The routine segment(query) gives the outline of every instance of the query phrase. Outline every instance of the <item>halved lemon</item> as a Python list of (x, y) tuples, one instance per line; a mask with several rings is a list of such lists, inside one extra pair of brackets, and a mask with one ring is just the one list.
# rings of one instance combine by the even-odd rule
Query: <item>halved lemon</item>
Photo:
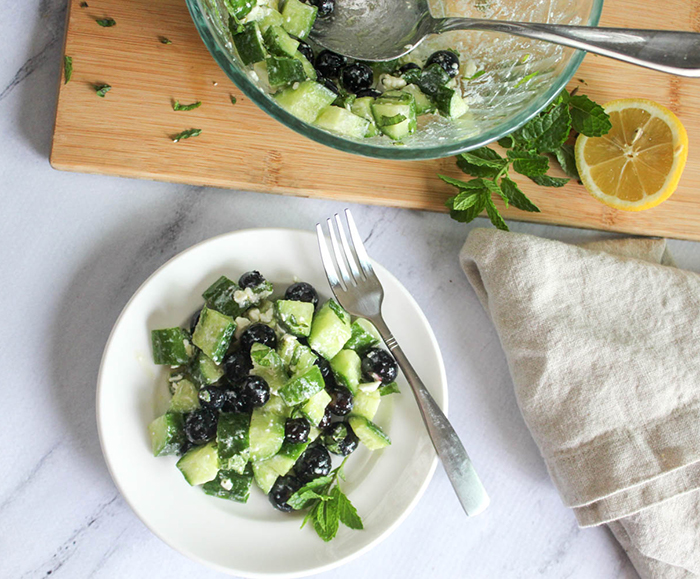
[(622, 99), (607, 103), (604, 107), (612, 122), (612, 128), (608, 134), (601, 137), (579, 136), (576, 143), (576, 161), (582, 182), (591, 194), (603, 203), (615, 208), (630, 211), (639, 211), (655, 207), (670, 197), (677, 187), (687, 159), (688, 151), (688, 138), (686, 130), (674, 113), (656, 102), (644, 99)]

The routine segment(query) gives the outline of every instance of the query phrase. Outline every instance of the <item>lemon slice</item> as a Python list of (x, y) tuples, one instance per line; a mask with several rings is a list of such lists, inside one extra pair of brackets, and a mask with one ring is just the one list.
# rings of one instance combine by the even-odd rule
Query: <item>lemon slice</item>
[(630, 211), (639, 211), (655, 207), (670, 197), (677, 187), (687, 159), (688, 151), (688, 138), (686, 130), (674, 113), (656, 102), (644, 99), (622, 99), (607, 103), (604, 107), (612, 122), (612, 128), (608, 134), (601, 137), (579, 136), (576, 143), (576, 161), (582, 182), (591, 194), (605, 204), (615, 208)]

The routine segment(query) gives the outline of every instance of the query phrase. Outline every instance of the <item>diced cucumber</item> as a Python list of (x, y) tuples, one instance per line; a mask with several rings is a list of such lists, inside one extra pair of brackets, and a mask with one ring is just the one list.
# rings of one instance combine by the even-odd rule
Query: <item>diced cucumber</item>
[(371, 137), (376, 136), (379, 132), (376, 126), (371, 110), (371, 105), (374, 100), (370, 95), (366, 97), (361, 97), (354, 100), (350, 109), (352, 113), (365, 119), (370, 122), (365, 137)]
[(281, 26), (275, 25), (271, 25), (263, 34), (263, 39), (270, 53), (274, 55), (281, 56), (294, 57), (299, 46), (299, 41), (293, 39)]
[(354, 394), (357, 390), (361, 377), (361, 360), (358, 354), (353, 350), (343, 349), (330, 360), (331, 368), (335, 377), (338, 382), (346, 387)]
[(352, 415), (361, 416), (368, 420), (372, 420), (376, 414), (381, 401), (381, 395), (378, 389), (370, 392), (358, 391), (354, 398), (352, 413)]
[(254, 475), (254, 479), (259, 488), (266, 494), (268, 494), (277, 479), (279, 475), (272, 467), (268, 460), (257, 462), (258, 463), (253, 463), (252, 468)]
[(325, 388), (325, 383), (320, 370), (317, 366), (313, 366), (304, 373), (291, 379), (279, 391), (280, 396), (288, 406), (294, 406), (307, 400)]
[(148, 427), (151, 441), (152, 452), (154, 456), (160, 456), (176, 454), (180, 448), (185, 439), (183, 425), (182, 415), (174, 412), (169, 412), (153, 420)]
[(280, 397), (276, 395), (272, 395), (269, 400), (262, 408), (265, 412), (269, 412), (280, 416), (286, 418), (290, 415), (291, 409), (286, 404)]
[(189, 333), (180, 327), (173, 328), (153, 330), (151, 336), (154, 363), (160, 365), (168, 365), (175, 366), (187, 363), (193, 352)]
[(198, 347), (210, 358), (216, 363), (220, 365), (228, 348), (236, 326), (232, 318), (205, 306), (202, 310), (192, 338), (193, 343)]
[(373, 392), (379, 389), (382, 383), (381, 381), (370, 382), (360, 383), (358, 387), (358, 391), (365, 392)]
[(280, 450), (278, 454), (264, 461), (265, 465), (280, 476), (284, 476), (289, 472), (296, 462), (306, 449), (309, 443), (290, 444), (285, 442)]
[(315, 425), (311, 424), (310, 430), (308, 438), (308, 442), (310, 443), (317, 439), (320, 436), (321, 432), (319, 428)]
[(302, 65), (297, 59), (286, 57), (271, 57), (266, 59), (268, 78), (268, 83), (273, 88), (303, 81), (307, 78)]
[(202, 490), (207, 494), (211, 496), (243, 503), (247, 503), (249, 496), (253, 478), (253, 472), (251, 467), (248, 465), (242, 473), (229, 470), (220, 470), (214, 479), (206, 483), (202, 486)]
[(330, 360), (340, 351), (351, 336), (351, 327), (349, 315), (333, 300), (329, 300), (322, 306), (314, 317), (312, 324), (311, 332), (309, 336), (309, 346), (326, 359)]
[(395, 393), (400, 393), (400, 390), (396, 382), (392, 382), (385, 385), (379, 386), (378, 390), (381, 396), (384, 396)]
[(312, 303), (288, 300), (278, 300), (276, 303), (276, 311), (278, 319), (285, 330), (296, 336), (301, 336), (306, 337), (310, 334), (312, 321), (315, 309)]
[(363, 318), (358, 318), (351, 324), (351, 337), (343, 348), (354, 350), (360, 353), (371, 347), (376, 345), (381, 341), (381, 337), (379, 333), (372, 323), (368, 320)]
[(321, 390), (306, 401), (301, 408), (302, 413), (306, 416), (312, 425), (318, 425), (322, 419), (326, 408), (331, 399), (330, 395), (325, 390)]
[(345, 136), (356, 138), (363, 138), (366, 134), (370, 125), (369, 121), (361, 117), (354, 114), (345, 108), (337, 106), (329, 106), (321, 112), (315, 123), (320, 128)]
[(169, 411), (183, 414), (191, 412), (197, 409), (200, 405), (198, 397), (198, 387), (188, 379), (183, 379), (175, 383), (175, 391), (170, 401)]
[(285, 367), (289, 367), (295, 353), (296, 349), (299, 344), (298, 339), (290, 334), (286, 334), (278, 341), (277, 352)]
[(249, 433), (249, 444), (248, 456), (252, 462), (258, 462), (269, 458), (275, 455), (280, 449), (284, 440), (285, 434), (285, 426), (286, 418), (275, 412), (266, 411), (260, 408), (257, 408), (252, 411)]
[(422, 92), (429, 96), (433, 97), (436, 96), (440, 88), (445, 86), (449, 82), (450, 78), (447, 72), (442, 67), (439, 63), (434, 63), (424, 69), (421, 73), (420, 78), (417, 83)]
[(314, 365), (318, 358), (310, 348), (302, 344), (298, 344), (294, 353), (293, 357), (290, 362), (289, 367), (293, 377), (296, 377), (306, 372)]
[(400, 91), (390, 91), (375, 99), (371, 106), (372, 112), (377, 126), (382, 133), (395, 140), (400, 140), (413, 133), (417, 129), (417, 124), (415, 100), (411, 94)]
[(419, 68), (411, 68), (401, 74), (401, 78), (406, 81), (407, 85), (413, 84), (417, 84), (421, 77), (422, 70)]
[(307, 77), (312, 80), (316, 80), (318, 76), (316, 70), (313, 65), (302, 53), (297, 50), (293, 57), (301, 62)]
[(241, 288), (234, 282), (225, 276), (221, 276), (217, 281), (204, 291), (202, 295), (206, 302), (208, 307), (221, 313), (234, 318), (240, 316), (243, 312), (245, 308), (238, 304), (234, 298), (235, 293)]
[(414, 84), (409, 84), (401, 90), (410, 94), (414, 97), (416, 108), (416, 112), (417, 116), (431, 113), (435, 111), (436, 109), (435, 103), (426, 94), (421, 91), (419, 87)]
[(272, 393), (276, 395), (287, 382), (289, 378), (285, 370), (282, 360), (276, 351), (262, 344), (254, 343), (251, 349), (251, 359), (253, 366), (250, 374), (264, 378), (268, 384)]
[(263, 41), (263, 38), (258, 23), (253, 21), (245, 24), (241, 32), (233, 36), (233, 40), (240, 59), (244, 65), (249, 65), (264, 60), (267, 56)]
[(257, 21), (261, 31), (263, 34), (272, 26), (281, 26), (283, 22), (283, 19), (281, 15), (277, 10), (263, 6), (258, 6), (255, 10), (256, 13), (254, 18), (250, 18), (254, 14), (249, 15), (248, 20), (253, 21)]
[(435, 97), (436, 104), (438, 109), (442, 115), (454, 119), (461, 117), (467, 112), (468, 107), (461, 95), (459, 91), (446, 87), (440, 87)]
[(226, 470), (233, 469), (240, 472), (241, 460), (245, 466), (247, 460), (241, 455), (249, 449), (249, 443), (250, 417), (245, 414), (241, 414), (222, 412), (219, 417), (217, 428), (217, 448), (220, 468)]
[(318, 8), (311, 4), (306, 4), (298, 0), (287, 0), (282, 11), (283, 22), (283, 26), (288, 33), (302, 40), (306, 39), (310, 32), (316, 19)]
[(370, 450), (379, 450), (391, 444), (389, 437), (384, 433), (380, 427), (364, 417), (355, 415), (350, 417), (348, 421), (351, 427), (361, 442)]
[(333, 103), (334, 106), (348, 109), (349, 110), (352, 104), (357, 98), (355, 94), (347, 91), (342, 87), (339, 88), (339, 94), (336, 99)]
[(212, 441), (203, 446), (196, 446), (191, 449), (177, 461), (177, 466), (189, 484), (193, 486), (203, 484), (214, 479), (219, 471), (218, 462), (216, 441)]
[(224, 374), (223, 368), (215, 363), (212, 359), (207, 356), (203, 352), (199, 352), (191, 367), (191, 374), (192, 378), (198, 385), (202, 386), (212, 384), (218, 381)]
[(313, 123), (324, 108), (329, 105), (335, 100), (336, 96), (334, 92), (322, 85), (311, 80), (302, 81), (295, 89), (295, 85), (286, 88), (281, 91), (274, 94), (273, 97), (280, 106), (291, 114), (308, 123)]
[(255, 0), (224, 0), (224, 3), (230, 15), (240, 20), (250, 13), (256, 4)]

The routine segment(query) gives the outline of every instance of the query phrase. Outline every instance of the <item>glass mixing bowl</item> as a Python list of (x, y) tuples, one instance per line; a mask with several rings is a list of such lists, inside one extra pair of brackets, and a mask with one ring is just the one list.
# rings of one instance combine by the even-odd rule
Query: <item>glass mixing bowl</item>
[[(440, 48), (457, 48), (463, 60), (467, 59), (471, 80), (466, 83), (465, 98), (471, 110), (460, 119), (450, 120), (434, 115), (419, 117), (419, 130), (399, 144), (384, 137), (353, 139), (333, 134), (300, 120), (277, 105), (250, 70), (240, 62), (233, 46), (227, 24), (227, 14), (223, 0), (185, 0), (200, 35), (217, 63), (244, 94), (275, 119), (297, 132), (318, 142), (339, 150), (371, 157), (410, 160), (446, 157), (477, 148), (509, 134), (547, 106), (571, 79), (582, 61), (584, 53), (554, 45), (496, 33), (454, 31), (429, 39), (410, 55), (417, 60)], [(433, 0), (430, 5), (434, 16), (467, 16), (526, 21), (597, 25), (602, 10), (603, 0)]]

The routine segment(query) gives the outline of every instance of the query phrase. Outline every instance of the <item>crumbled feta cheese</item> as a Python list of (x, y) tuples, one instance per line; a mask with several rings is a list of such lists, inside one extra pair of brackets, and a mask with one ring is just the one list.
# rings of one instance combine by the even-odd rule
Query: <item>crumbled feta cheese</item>
[(249, 287), (242, 290), (236, 290), (233, 296), (234, 300), (239, 306), (244, 307), (248, 304), (255, 302), (257, 297), (251, 288)]
[(220, 483), (220, 485), (224, 490), (229, 491), (233, 488), (233, 484), (231, 480), (229, 479), (222, 479)]
[(170, 375), (168, 379), (171, 382), (177, 382), (183, 379), (184, 376), (181, 374), (173, 374), (175, 375)]
[(295, 90), (299, 88), (300, 84), (299, 82), (294, 82), (292, 86), (293, 90)]
[(236, 329), (234, 333), (234, 339), (238, 340), (243, 332), (251, 323), (250, 319), (243, 317), (238, 317), (235, 319), (236, 325)]
[(274, 310), (270, 308), (265, 312), (260, 313), (260, 317), (259, 318), (260, 322), (264, 323), (268, 323), (272, 322), (274, 315)]
[(392, 90), (399, 89), (404, 87), (408, 84), (404, 79), (400, 77), (396, 77), (389, 74), (384, 74), (380, 76), (380, 83), (385, 90)]
[(248, 317), (251, 322), (259, 322), (260, 320), (260, 310), (257, 308), (251, 308), (246, 314), (247, 318)]

